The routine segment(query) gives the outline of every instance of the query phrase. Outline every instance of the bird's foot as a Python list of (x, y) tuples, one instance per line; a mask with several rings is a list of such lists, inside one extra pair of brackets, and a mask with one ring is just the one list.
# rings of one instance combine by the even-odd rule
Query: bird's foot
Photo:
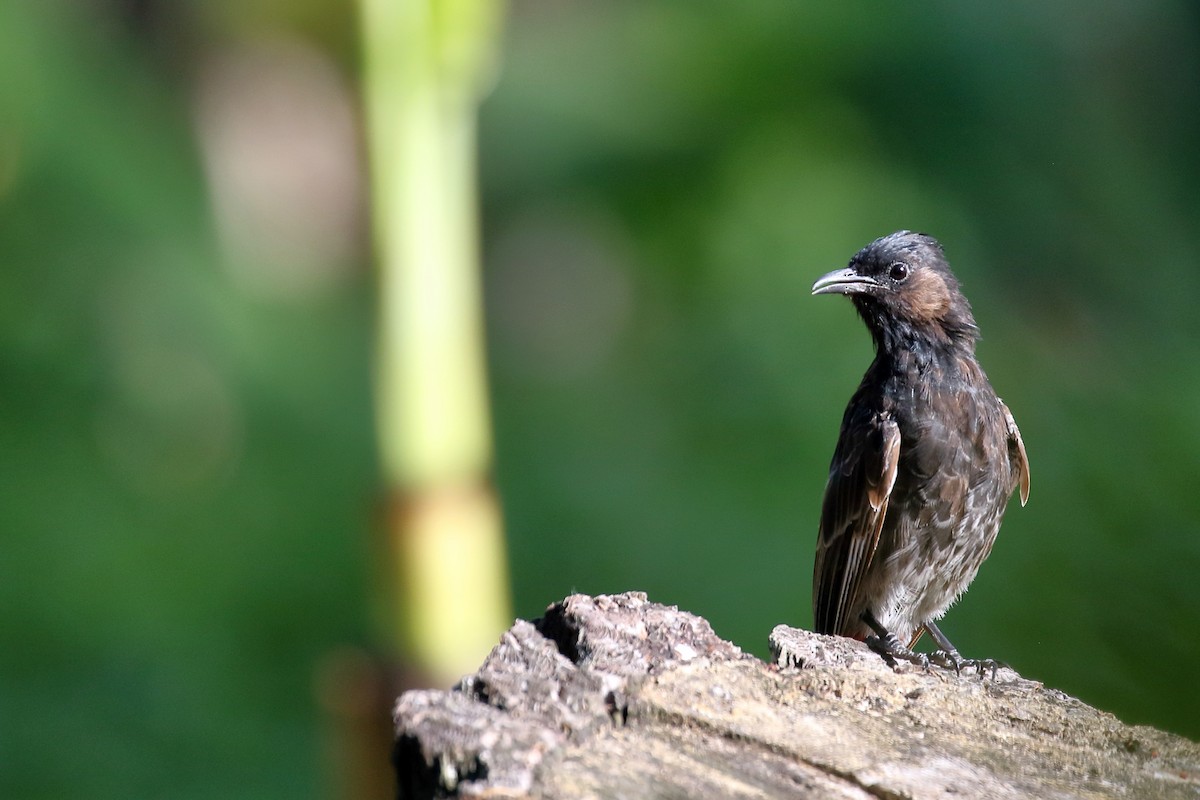
[(930, 634), (936, 643), (939, 649), (930, 655), (931, 662), (945, 669), (953, 669), (958, 676), (965, 669), (975, 669), (981, 678), (989, 669), (995, 682), (999, 666), (1011, 669), (1007, 664), (991, 659), (964, 659), (934, 621), (930, 620), (925, 622), (925, 628)]
[(883, 635), (868, 636), (865, 641), (870, 649), (880, 655), (894, 671), (897, 667), (897, 660), (902, 660), (916, 665), (927, 671), (931, 662), (929, 657), (922, 653), (918, 653), (902, 644), (893, 633), (884, 631)]
[(970, 659), (962, 657), (956, 649), (940, 649), (929, 655), (929, 661), (937, 666), (946, 669), (953, 669), (957, 675), (961, 675), (964, 669), (974, 669), (980, 677), (984, 676), (986, 672), (990, 671), (992, 680), (996, 680), (998, 669), (1002, 666), (1008, 666), (993, 659)]

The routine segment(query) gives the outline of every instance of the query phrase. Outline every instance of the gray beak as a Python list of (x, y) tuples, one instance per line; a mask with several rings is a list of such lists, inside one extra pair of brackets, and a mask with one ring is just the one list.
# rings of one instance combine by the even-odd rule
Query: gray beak
[(830, 272), (817, 280), (812, 287), (812, 295), (836, 293), (846, 295), (871, 293), (883, 287), (879, 282), (871, 278), (859, 274), (850, 267)]

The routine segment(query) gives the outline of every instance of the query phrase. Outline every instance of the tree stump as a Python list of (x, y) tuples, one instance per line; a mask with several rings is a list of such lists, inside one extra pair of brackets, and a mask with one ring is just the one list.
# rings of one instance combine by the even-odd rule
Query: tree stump
[(397, 701), (395, 757), (400, 798), (465, 797), (514, 798), (978, 798), (1200, 798), (1200, 746), (1172, 734), (1124, 724), (1111, 715), (1001, 667), (995, 676), (903, 665), (895, 671), (860, 643), (778, 625), (769, 638), (776, 663), (764, 663), (715, 635), (706, 620), (631, 592), (613, 596), (571, 595), (534, 622), (517, 621), (477, 671), (450, 691), (415, 690)]

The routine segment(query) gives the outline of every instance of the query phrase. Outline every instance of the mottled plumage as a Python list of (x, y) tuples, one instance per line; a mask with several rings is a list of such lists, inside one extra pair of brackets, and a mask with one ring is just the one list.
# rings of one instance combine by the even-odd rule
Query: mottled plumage
[(846, 409), (825, 492), (815, 561), (813, 599), (816, 631), (864, 639), (885, 656), (925, 662), (909, 649), (926, 629), (941, 647), (934, 660), (955, 668), (980, 662), (963, 660), (934, 624), (969, 586), (992, 547), (1010, 496), (1019, 486), (1022, 505), (1028, 497), (1029, 473), (1024, 446), (1012, 415), (994, 391), (974, 356), (978, 333), (971, 311), (936, 239), (904, 230), (876, 240), (856, 254), (846, 269), (829, 273), (814, 284), (813, 294), (838, 293), (848, 295), (872, 334), (877, 354)]

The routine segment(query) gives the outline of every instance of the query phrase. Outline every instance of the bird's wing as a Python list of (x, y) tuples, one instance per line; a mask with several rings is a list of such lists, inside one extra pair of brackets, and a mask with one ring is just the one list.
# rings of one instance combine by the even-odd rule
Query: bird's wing
[(1025, 505), (1029, 496), (1030, 486), (1030, 475), (1027, 455), (1020, 432), (1013, 416), (1007, 406), (1002, 401), (1000, 404), (1005, 418), (1008, 436), (1008, 444), (1010, 459), (1014, 462), (1018, 472), (1021, 506)]
[(825, 492), (814, 568), (813, 599), (815, 630), (820, 633), (843, 634), (848, 626), (846, 617), (876, 549), (897, 472), (901, 437), (894, 419), (873, 414), (848, 415), (837, 447)]

